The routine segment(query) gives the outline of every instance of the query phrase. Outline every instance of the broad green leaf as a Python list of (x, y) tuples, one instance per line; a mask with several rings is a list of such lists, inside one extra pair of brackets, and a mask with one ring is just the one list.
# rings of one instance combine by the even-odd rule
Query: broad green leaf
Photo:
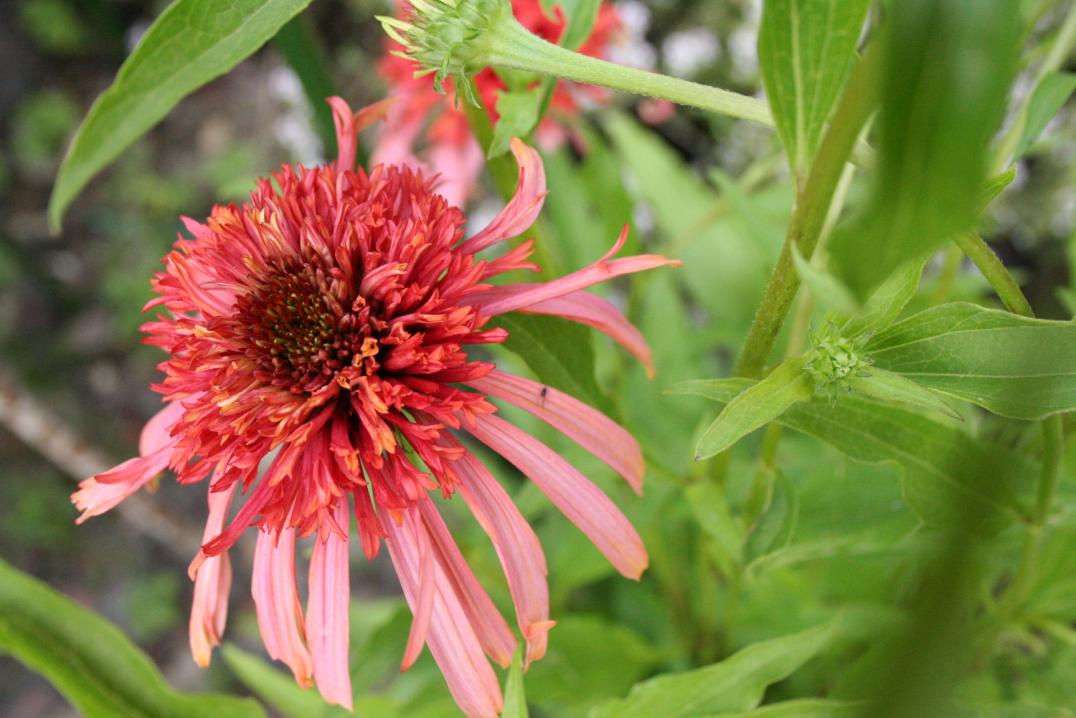
[(351, 714), (343, 708), (327, 704), (316, 690), (305, 689), (299, 686), (291, 675), (274, 667), (264, 660), (231, 644), (225, 644), (222, 650), (224, 660), (242, 684), (286, 718), (342, 718)]
[[(818, 398), (796, 404), (777, 419), (779, 423), (817, 438), (833, 446), (852, 459), (869, 463), (892, 462), (904, 468), (903, 491), (906, 502), (925, 520), (934, 525), (945, 525), (951, 518), (955, 506), (975, 511), (981, 519), (983, 531), (996, 529), (1023, 517), (1024, 513), (1013, 494), (1035, 484), (1036, 468), (1025, 459), (999, 446), (986, 444), (969, 436), (951, 422), (942, 422), (898, 406), (880, 404), (872, 400), (848, 394), (839, 394), (834, 401)], [(684, 382), (673, 389), (677, 392), (704, 396), (723, 403), (732, 401), (754, 384), (750, 379)]]
[(810, 290), (812, 296), (819, 305), (846, 316), (852, 316), (860, 312), (860, 304), (850, 290), (837, 278), (823, 269), (814, 267), (808, 260), (804, 259), (797, 246), (794, 242), (791, 246), (794, 268), (804, 286)]
[(804, 370), (804, 357), (799, 357), (784, 362), (763, 380), (752, 386), (728, 403), (698, 441), (695, 451), (695, 460), (705, 459), (726, 450), (746, 435), (774, 420), (796, 403), (810, 399), (814, 396), (815, 384), (813, 377)]
[(1025, 126), (1015, 153), (1017, 159), (1026, 154), (1045, 129), (1048, 123), (1057, 113), (1076, 89), (1076, 73), (1054, 72), (1045, 76), (1035, 89), (1029, 101)]
[(608, 403), (595, 382), (593, 349), (589, 329), (566, 320), (549, 316), (511, 313), (497, 318), (496, 324), (509, 332), (509, 337), (503, 346), (522, 358), (542, 382), (561, 390), (599, 409), (608, 409)]
[(861, 312), (847, 321), (842, 327), (842, 334), (850, 338), (873, 334), (893, 323), (915, 295), (923, 272), (925, 261), (913, 261), (905, 263), (876, 288), (864, 304)]
[(529, 718), (529, 713), (524, 688), (523, 667), (523, 649), (521, 645), (515, 652), (506, 680), (504, 692), (504, 705), (501, 718)]
[(776, 703), (760, 707), (753, 710), (735, 713), (723, 713), (709, 718), (843, 718), (856, 716), (861, 704), (854, 702), (825, 699), (800, 699)]
[(82, 714), (91, 718), (139, 718), (188, 718), (192, 716), (213, 716), (217, 718), (264, 718), (265, 712), (253, 700), (218, 694), (186, 694), (178, 692), (168, 684), (149, 658), (128, 640), (119, 629), (100, 616), (78, 605), (41, 582), (0, 561), (0, 653), (7, 653), (48, 679)]
[(1076, 409), (1076, 323), (1027, 318), (966, 303), (950, 303), (929, 309), (895, 324), (872, 339), (864, 350), (877, 367), (901, 374), (926, 387), (974, 403), (995, 413), (1012, 418), (1031, 420)]
[(282, 26), (309, 4), (310, 0), (236, 0), (227, 4), (209, 0), (174, 0), (153, 23), (120, 69), (114, 82), (95, 102), (76, 134), (60, 169), (49, 203), (49, 223), (58, 232), (64, 211), (89, 180), (117, 157), (120, 153), (161, 119), (186, 95), (229, 70), (272, 38)]
[(833, 269), (861, 298), (888, 276), (892, 270), (907, 260), (924, 259), (956, 233), (974, 228), (988, 164), (988, 146), (1003, 117), (1010, 83), (1014, 75), (1022, 29), (1018, 5), (1010, 0), (984, 0), (970, 4), (962, 0), (903, 0), (890, 4), (882, 31), (884, 58), (880, 81), (882, 102), (876, 119), (878, 157), (873, 187), (863, 216), (852, 226), (836, 233), (832, 242)]
[(590, 713), (590, 718), (686, 718), (724, 712), (751, 710), (758, 705), (768, 685), (784, 679), (830, 644), (838, 632), (835, 624), (828, 624), (790, 635), (749, 645), (725, 660), (706, 667), (678, 674), (665, 674), (636, 685), (626, 698), (601, 705)]
[(504, 91), (499, 93), (496, 106), (499, 118), (495, 126), (492, 140), (487, 153), (487, 158), (492, 159), (508, 152), (511, 138), (526, 138), (538, 123), (542, 100), (541, 94), (527, 88), (516, 91)]
[(758, 39), (759, 63), (768, 101), (794, 173), (801, 183), (809, 169), (831, 111), (838, 98), (853, 65), (856, 46), (870, 0), (765, 0)]
[(939, 412), (957, 420), (963, 419), (957, 411), (931, 390), (902, 375), (884, 370), (877, 367), (871, 367), (867, 373), (847, 378), (849, 388), (853, 391), (884, 402), (892, 402), (926, 409), (930, 411)]

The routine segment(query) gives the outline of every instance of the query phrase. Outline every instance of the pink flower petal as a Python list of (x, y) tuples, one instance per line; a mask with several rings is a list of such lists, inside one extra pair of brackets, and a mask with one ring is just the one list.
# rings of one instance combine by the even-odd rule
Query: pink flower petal
[(450, 205), (464, 207), (478, 181), (479, 176), (485, 165), (485, 156), (480, 146), (471, 136), (462, 145), (449, 141), (437, 141), (428, 150), (430, 163), (441, 176), (436, 186), (436, 191), (443, 196)]
[(468, 452), (451, 464), (460, 478), (460, 492), (478, 522), (490, 538), (503, 568), (516, 611), (519, 627), (527, 642), (526, 664), (539, 659), (545, 654), (548, 630), (555, 623), (549, 619), (549, 603), (546, 560), (537, 536), (501, 486), (473, 455)]
[[(197, 665), (205, 667), (210, 664), (212, 648), (219, 644), (225, 627), (232, 574), (230, 560), (226, 552), (206, 560), (200, 567), (195, 580), (194, 593), (189, 623), (189, 638), (192, 655)], [(204, 542), (221, 530), (234, 492), (234, 485), (223, 492), (209, 492), (208, 499), (209, 512), (203, 535)]]
[(501, 455), (531, 479), (570, 520), (579, 527), (616, 568), (626, 577), (638, 579), (649, 563), (647, 553), (640, 538), (628, 520), (605, 494), (566, 461), (548, 447), (508, 422), (492, 414), (475, 416), (474, 425), (467, 428), (472, 435)]
[(294, 549), (296, 538), (294, 528), (283, 529), (277, 537), (264, 530), (258, 530), (252, 575), (252, 590), (260, 632), (268, 654), (272, 658), (284, 662), (292, 671), (297, 683), (304, 686), (312, 685), (313, 670), (311, 657), (303, 639), (304, 625), (301, 606), (296, 586)]
[[(307, 638), (312, 656), (314, 677), (319, 691), (326, 701), (352, 709), (352, 694), (348, 664), (349, 627), (348, 612), (350, 594), (347, 535), (327, 527), (316, 537), (310, 564), (309, 593), (306, 621)], [(334, 510), (333, 519), (338, 526), (349, 526), (349, 508), (347, 502), (340, 500)]]
[(486, 654), (493, 660), (505, 668), (509, 666), (516, 648), (516, 639), (502, 616), (464, 558), (444, 521), (433, 502), (429, 498), (418, 501), (418, 509), (432, 542), (433, 555), (442, 571), (447, 578)]
[(146, 456), (166, 447), (172, 447), (177, 441), (171, 437), (171, 430), (186, 410), (178, 400), (170, 403), (148, 420), (144, 426), (140, 436), (139, 452), (141, 456)]
[(542, 284), (526, 285), (504, 285), (482, 292), (477, 292), (464, 299), (463, 302), (480, 308), (485, 316), (493, 316), (520, 309), (566, 295), (615, 277), (665, 266), (679, 266), (682, 262), (655, 255), (639, 255), (618, 259), (609, 259), (623, 246), (629, 228), (625, 227), (611, 250), (594, 264), (565, 276)]
[(546, 193), (546, 181), (543, 164), (539, 153), (515, 137), (511, 142), (511, 148), (519, 166), (519, 176), (516, 194), (503, 210), (482, 230), (459, 246), (458, 250), (465, 253), (476, 253), (496, 243), (519, 235), (533, 224), (543, 206)]
[(385, 117), (390, 107), (391, 99), (372, 104), (353, 114), (347, 102), (340, 97), (334, 96), (326, 99), (332, 108), (338, 148), (338, 157), (335, 165), (338, 172), (355, 171), (357, 144), (357, 134), (371, 124)]
[(560, 391), (531, 380), (494, 370), (482, 378), (469, 380), (463, 383), (481, 392), (506, 401), (529, 412), (554, 427), (589, 451), (619, 473), (637, 493), (641, 494), (645, 465), (641, 450), (635, 439), (628, 432), (599, 411)]
[(417, 599), (413, 613), (414, 617), (401, 664), (401, 671), (406, 671), (417, 659), (427, 639), (431, 619), (436, 586), (435, 561), (428, 537), (424, 531), (418, 531), (415, 538), (418, 549), (418, 564)]
[[(641, 333), (614, 304), (598, 296), (579, 289), (561, 296), (520, 307), (517, 311), (527, 314), (539, 314), (557, 316), (592, 327), (606, 334), (622, 346), (643, 364), (649, 377), (653, 378), (655, 374), (650, 347)], [(538, 285), (525, 284), (496, 286), (482, 292), (482, 301), (487, 302), (507, 297), (517, 292), (529, 290)]]
[(172, 446), (167, 446), (147, 456), (136, 457), (123, 462), (108, 471), (80, 482), (78, 491), (72, 494), (71, 500), (82, 513), (76, 521), (79, 525), (92, 517), (102, 514), (114, 507), (148, 483), (167, 468)]
[[(429, 633), (427, 639), (431, 653), (444, 675), (451, 694), (463, 712), (470, 718), (496, 718), (503, 704), (499, 683), (483, 652), (482, 648), (446, 576), (435, 563), (435, 593)], [(408, 604), (415, 613), (420, 579), (419, 568), (421, 551), (428, 550), (428, 536), (424, 544), (419, 537), (426, 529), (416, 510), (411, 508), (400, 512), (401, 525), (382, 513), (381, 522), (386, 534), (386, 543)]]

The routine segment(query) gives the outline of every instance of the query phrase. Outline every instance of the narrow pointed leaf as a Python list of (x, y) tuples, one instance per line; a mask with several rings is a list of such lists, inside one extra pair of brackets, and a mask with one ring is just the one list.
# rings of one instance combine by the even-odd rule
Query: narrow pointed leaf
[(190, 716), (213, 716), (217, 718), (265, 718), (265, 712), (252, 700), (217, 694), (183, 694), (172, 688), (147, 656), (129, 641), (117, 627), (30, 576), (0, 561), (0, 653), (7, 653), (46, 678), (84, 715), (90, 718), (186, 718)]
[(848, 378), (848, 384), (852, 391), (882, 401), (918, 407), (943, 414), (957, 420), (963, 419), (954, 408), (931, 390), (901, 375), (872, 366), (867, 374)]
[[(939, 421), (912, 410), (841, 392), (833, 401), (820, 397), (794, 405), (777, 419), (778, 423), (815, 437), (833, 446), (852, 459), (869, 463), (890, 462), (903, 468), (903, 491), (905, 500), (924, 520), (933, 525), (945, 525), (952, 519), (954, 510), (975, 510), (984, 532), (994, 531), (1022, 518), (1027, 514), (1014, 496), (1030, 492), (1036, 481), (1037, 468), (1025, 458), (995, 444), (977, 440), (950, 421)], [(754, 383), (749, 379), (684, 382), (674, 388), (675, 392), (703, 396), (723, 403), (733, 401)]]
[(776, 703), (760, 707), (753, 710), (735, 713), (722, 713), (708, 718), (850, 718), (859, 714), (863, 705), (855, 702), (826, 699), (800, 699)]
[(76, 134), (60, 169), (49, 203), (49, 221), (54, 231), (58, 231), (64, 211), (90, 179), (115, 159), (121, 152), (160, 120), (184, 97), (211, 80), (225, 73), (272, 38), (283, 25), (309, 4), (310, 0), (238, 0), (224, 4), (210, 0), (175, 0), (152, 24), (121, 68), (114, 82), (95, 102)]
[(750, 710), (758, 705), (767, 686), (785, 678), (829, 645), (840, 633), (835, 622), (793, 634), (749, 645), (725, 660), (706, 667), (682, 673), (663, 675), (636, 685), (626, 698), (601, 705), (590, 713), (590, 718), (689, 718), (725, 712)]
[(696, 445), (695, 458), (701, 460), (726, 450), (746, 435), (774, 420), (796, 403), (810, 399), (815, 393), (815, 381), (804, 369), (804, 359), (799, 357), (783, 363), (764, 379), (746, 390), (730, 402), (707, 429)]
[(504, 707), (500, 718), (530, 718), (525, 695), (523, 671), (522, 665), (523, 661), (523, 649), (521, 645), (516, 651), (506, 679), (504, 694)]
[(877, 367), (901, 374), (924, 386), (976, 404), (995, 413), (1016, 419), (1037, 420), (1056, 413), (1076, 410), (1076, 323), (1027, 318), (966, 303), (951, 303), (932, 308), (901, 321), (873, 338), (865, 350)]
[(1016, 150), (1016, 159), (1025, 155), (1046, 128), (1049, 122), (1057, 113), (1076, 89), (1076, 74), (1065, 72), (1054, 72), (1045, 76), (1034, 90), (1029, 102), (1025, 126)]
[(796, 244), (792, 243), (791, 247), (794, 266), (796, 272), (804, 286), (810, 290), (812, 296), (817, 303), (825, 308), (846, 316), (852, 316), (862, 311), (859, 302), (848, 288), (836, 277), (822, 269), (816, 267), (803, 257)]
[(765, 0), (759, 33), (758, 50), (762, 77), (771, 109), (795, 175), (801, 179), (806, 175), (819, 143), (827, 120), (853, 65), (856, 46), (869, 4), (869, 0)]
[(911, 261), (902, 265), (874, 290), (863, 306), (862, 310), (843, 325), (842, 334), (850, 338), (873, 334), (887, 327), (895, 321), (916, 293), (926, 261)]

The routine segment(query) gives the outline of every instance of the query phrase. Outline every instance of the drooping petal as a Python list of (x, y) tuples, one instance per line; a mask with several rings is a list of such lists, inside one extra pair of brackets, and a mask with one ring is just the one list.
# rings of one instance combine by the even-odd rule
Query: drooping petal
[[(352, 710), (352, 694), (348, 664), (349, 627), (348, 612), (350, 593), (348, 555), (348, 536), (327, 527), (316, 537), (310, 564), (309, 593), (306, 621), (307, 636), (312, 657), (314, 678), (320, 692), (326, 700)], [(349, 526), (349, 509), (347, 501), (339, 501), (334, 511), (333, 519), (339, 527)]]
[[(503, 703), (498, 681), (484, 654), (481, 646), (447, 578), (435, 562), (435, 592), (430, 627), (427, 640), (431, 653), (441, 670), (451, 693), (462, 711), (470, 718), (496, 718)], [(386, 543), (407, 602), (414, 613), (416, 609), (420, 578), (419, 567), (424, 546), (420, 537), (426, 528), (414, 507), (400, 512), (401, 524), (382, 514), (382, 524), (386, 534)]]
[(618, 259), (609, 259), (623, 246), (629, 229), (625, 227), (611, 250), (594, 264), (563, 277), (542, 284), (522, 285), (504, 285), (482, 292), (477, 292), (465, 298), (462, 302), (480, 308), (485, 316), (494, 316), (560, 297), (619, 276), (666, 266), (679, 266), (683, 262), (668, 259), (659, 255), (639, 255)]
[(140, 435), (139, 452), (142, 457), (156, 452), (163, 448), (173, 446), (176, 440), (171, 437), (172, 429), (185, 410), (179, 400), (168, 404), (146, 422)]
[(284, 662), (292, 671), (297, 683), (304, 686), (312, 686), (313, 670), (312, 660), (304, 640), (304, 622), (295, 579), (295, 530), (289, 528), (281, 531), (278, 537), (265, 530), (258, 530), (252, 576), (252, 589), (259, 629), (268, 654), (272, 658)]
[(432, 543), (433, 555), (459, 601), (478, 639), (487, 655), (503, 667), (509, 667), (516, 647), (516, 640), (504, 619), (468, 565), (432, 500), (428, 499), (417, 502), (418, 509)]
[(511, 148), (519, 166), (519, 176), (516, 193), (503, 210), (482, 230), (459, 246), (458, 250), (465, 253), (476, 253), (496, 243), (519, 235), (533, 224), (543, 206), (546, 193), (546, 181), (543, 163), (538, 152), (518, 139), (512, 138)]
[(418, 573), (416, 602), (413, 611), (413, 619), (401, 664), (401, 671), (406, 671), (417, 659), (427, 641), (436, 590), (436, 573), (435, 559), (426, 532), (418, 531), (414, 536), (418, 559)]
[(441, 175), (435, 189), (453, 206), (464, 207), (478, 181), (479, 176), (485, 165), (485, 156), (481, 148), (471, 135), (462, 142), (435, 142), (429, 149), (430, 164)]
[[(623, 314), (614, 304), (598, 296), (579, 289), (561, 296), (520, 307), (517, 311), (529, 314), (539, 314), (557, 316), (592, 327), (606, 334), (622, 346), (643, 364), (649, 377), (653, 378), (655, 374), (650, 348), (642, 334)], [(493, 287), (482, 292), (482, 302), (489, 302), (512, 295), (525, 287), (529, 289), (536, 285), (509, 285)]]
[(555, 624), (549, 617), (549, 602), (546, 560), (540, 543), (532, 528), (522, 516), (503, 488), (472, 454), (468, 452), (454, 462), (453, 468), (460, 477), (460, 492), (478, 522), (490, 538), (503, 568), (516, 611), (519, 627), (527, 642), (526, 664), (539, 659), (545, 654), (548, 630)]
[[(198, 665), (204, 667), (209, 666), (212, 648), (219, 644), (225, 627), (232, 573), (229, 556), (226, 552), (207, 559), (199, 568), (195, 581), (192, 606), (189, 622), (189, 638), (192, 655)], [(203, 535), (203, 542), (220, 532), (234, 492), (234, 485), (225, 491), (215, 492), (210, 491), (208, 497), (208, 516)]]
[(629, 578), (638, 579), (649, 563), (647, 553), (640, 538), (625, 516), (601, 490), (566, 461), (548, 447), (508, 422), (494, 415), (476, 416), (473, 426), (468, 427), (468, 431), (479, 440), (501, 455), (532, 480), (569, 519), (580, 528), (621, 574)]
[(538, 417), (578, 443), (620, 474), (636, 492), (641, 494), (645, 463), (639, 445), (628, 432), (599, 411), (558, 390), (528, 379), (494, 370), (482, 378), (469, 380), (464, 383), (481, 392), (506, 401)]

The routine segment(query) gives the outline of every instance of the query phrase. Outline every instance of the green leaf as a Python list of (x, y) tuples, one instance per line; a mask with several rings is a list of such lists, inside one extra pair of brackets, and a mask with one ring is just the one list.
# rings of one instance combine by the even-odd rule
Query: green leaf
[(504, 692), (504, 707), (500, 718), (529, 718), (524, 686), (522, 663), (523, 663), (523, 647), (519, 646), (515, 652), (506, 680)]
[(1037, 420), (1053, 414), (1076, 409), (1076, 323), (1027, 318), (966, 303), (951, 303), (932, 308), (901, 321), (873, 338), (864, 349), (877, 367), (902, 374), (927, 387), (976, 404), (995, 413), (1015, 419)]
[(836, 233), (831, 244), (833, 270), (862, 298), (900, 264), (911, 259), (923, 259), (958, 232), (971, 230), (975, 226), (988, 164), (988, 146), (1004, 115), (1009, 86), (1014, 75), (1022, 29), (1018, 5), (1010, 0), (985, 0), (970, 4), (962, 0), (904, 0), (890, 4), (883, 29), (884, 57), (880, 94), (882, 101), (876, 120), (878, 155), (874, 184), (864, 214), (852, 227)]
[(804, 369), (804, 357), (800, 357), (784, 362), (763, 380), (752, 386), (727, 404), (723, 410), (707, 429), (696, 445), (695, 460), (701, 460), (726, 450), (747, 434), (771, 422), (796, 403), (813, 398), (815, 390), (815, 381)]
[(761, 517), (749, 537), (744, 549), (745, 563), (751, 563), (760, 557), (782, 549), (789, 544), (797, 526), (799, 515), (799, 495), (792, 481), (784, 474), (779, 472), (774, 482), (773, 493), (769, 508)]
[(1076, 73), (1060, 72), (1053, 72), (1046, 75), (1036, 87), (1029, 101), (1025, 126), (1014, 157), (1019, 158), (1026, 154), (1045, 129), (1048, 123), (1057, 113), (1076, 89)]
[(743, 561), (744, 536), (740, 523), (733, 519), (726, 495), (724, 490), (713, 482), (705, 481), (696, 481), (686, 488), (685, 493), (695, 521), (709, 539), (710, 554), (722, 571), (728, 576), (735, 576)]
[(862, 705), (854, 702), (825, 699), (798, 699), (772, 704), (760, 707), (753, 710), (735, 713), (723, 713), (709, 718), (844, 718), (858, 715)]
[(818, 147), (827, 120), (853, 66), (856, 46), (870, 0), (765, 0), (759, 32), (758, 50), (761, 73), (771, 110), (798, 183), (802, 184)]
[(229, 70), (272, 38), (284, 24), (309, 4), (310, 0), (238, 0), (224, 4), (208, 0), (175, 0), (153, 23), (120, 69), (115, 81), (95, 102), (73, 140), (59, 172), (49, 203), (49, 223), (58, 232), (64, 211), (89, 180), (163, 117), (186, 95)]
[(895, 321), (917, 292), (925, 260), (906, 262), (875, 289), (858, 314), (847, 321), (842, 327), (841, 334), (853, 339), (861, 336), (870, 335), (887, 327)]
[(901, 375), (872, 366), (868, 373), (850, 377), (846, 380), (851, 390), (883, 402), (889, 402), (922, 408), (932, 411), (939, 412), (957, 420), (962, 420), (961, 415), (950, 405), (929, 389)]
[(564, 8), (567, 20), (567, 27), (560, 41), (561, 45), (569, 49), (576, 50), (587, 40), (593, 29), (601, 7), (601, 0), (562, 0), (559, 4)]
[[(982, 522), (982, 531), (990, 531), (1022, 518), (1025, 514), (1013, 494), (1034, 485), (1037, 470), (1030, 462), (1000, 446), (976, 440), (948, 421), (942, 422), (901, 407), (883, 404), (850, 394), (841, 394), (832, 401), (820, 397), (796, 404), (777, 419), (779, 423), (824, 441), (854, 460), (871, 463), (892, 462), (903, 468), (903, 491), (905, 500), (924, 520), (934, 525), (947, 525), (955, 510), (974, 510)], [(674, 392), (704, 396), (723, 403), (733, 401), (754, 383), (746, 378), (711, 382), (705, 381), (685, 382), (673, 388)]]
[(242, 684), (286, 718), (342, 718), (351, 714), (343, 708), (327, 704), (317, 691), (300, 687), (291, 675), (272, 666), (266, 661), (231, 644), (225, 644), (222, 649), (224, 660)]
[(858, 301), (849, 289), (837, 278), (823, 269), (814, 267), (808, 260), (804, 259), (796, 244), (792, 242), (791, 249), (794, 266), (797, 274), (804, 285), (810, 290), (811, 294), (820, 305), (846, 316), (856, 315), (861, 309)]
[(499, 118), (495, 126), (492, 140), (487, 153), (487, 159), (492, 159), (508, 152), (512, 138), (526, 138), (538, 123), (543, 96), (529, 88), (515, 91), (503, 91), (499, 93), (496, 106)]
[(154, 718), (209, 716), (216, 718), (264, 718), (265, 712), (252, 700), (217, 694), (182, 694), (169, 685), (148, 657), (127, 639), (120, 630), (100, 616), (78, 605), (41, 582), (0, 561), (0, 652), (10, 654), (30, 668), (46, 677), (82, 714), (91, 718), (137, 717)]
[(497, 317), (496, 324), (509, 332), (509, 337), (503, 346), (521, 357), (542, 382), (567, 393), (599, 409), (609, 410), (608, 402), (596, 384), (594, 370), (594, 356), (590, 330), (583, 326), (557, 317), (511, 313)]
[(706, 667), (682, 673), (662, 675), (636, 685), (626, 698), (601, 705), (590, 713), (590, 718), (685, 718), (715, 713), (750, 710), (758, 705), (767, 686), (785, 678), (829, 645), (838, 632), (835, 624), (828, 624), (790, 635), (749, 645), (725, 660)]

